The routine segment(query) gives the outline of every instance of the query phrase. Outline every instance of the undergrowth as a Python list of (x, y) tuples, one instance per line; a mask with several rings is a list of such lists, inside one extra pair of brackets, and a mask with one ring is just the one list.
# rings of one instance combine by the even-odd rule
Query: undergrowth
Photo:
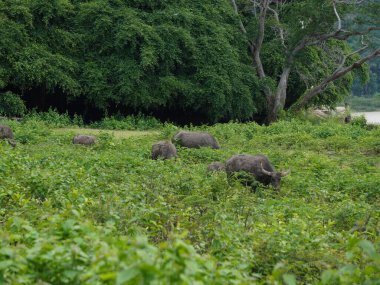
[[(380, 128), (368, 129), (360, 125), (345, 125), (329, 120), (322, 122), (312, 122), (290, 119), (276, 123), (268, 127), (250, 123), (244, 124), (232, 123), (192, 129), (209, 131), (219, 140), (220, 150), (179, 148), (177, 160), (149, 160), (152, 143), (169, 138), (179, 129), (169, 124), (161, 127), (161, 133), (121, 139), (105, 134), (99, 135), (97, 145), (89, 147), (71, 145), (72, 132), (53, 133), (51, 124), (37, 118), (31, 118), (22, 122), (2, 121), (13, 128), (18, 145), (14, 150), (3, 140), (0, 145), (0, 283), (11, 284), (292, 284), (376, 284), (380, 278), (380, 202), (379, 186), (380, 176)], [(259, 187), (255, 193), (239, 183), (227, 180), (225, 172), (206, 174), (206, 166), (213, 161), (225, 161), (236, 153), (266, 154), (278, 170), (291, 168), (291, 174), (283, 179), (281, 191), (277, 192), (271, 188)], [(361, 225), (360, 231), (352, 230)]]
[(27, 115), (23, 117), (23, 121), (37, 121), (42, 122), (50, 127), (54, 128), (71, 127), (83, 127), (100, 129), (117, 130), (147, 130), (158, 129), (162, 127), (162, 123), (158, 120), (152, 117), (146, 116), (141, 114), (135, 115), (125, 116), (112, 116), (106, 117), (98, 121), (85, 123), (82, 117), (78, 115), (71, 116), (67, 113), (58, 113), (56, 110), (50, 109), (46, 112), (42, 112), (30, 111)]

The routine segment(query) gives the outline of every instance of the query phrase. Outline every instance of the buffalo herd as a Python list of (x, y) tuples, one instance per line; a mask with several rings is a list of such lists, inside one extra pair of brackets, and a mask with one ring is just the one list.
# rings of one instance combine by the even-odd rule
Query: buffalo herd
[[(281, 178), (289, 174), (290, 171), (283, 171), (277, 172), (269, 160), (265, 155), (258, 155), (238, 154), (233, 156), (224, 163), (220, 162), (213, 162), (207, 166), (207, 170), (209, 173), (217, 171), (225, 171), (228, 177), (238, 177), (242, 175), (252, 179), (241, 179), (241, 181), (247, 181), (251, 180), (254, 185), (247, 182), (254, 188), (257, 182), (266, 185), (271, 185), (277, 191), (280, 187)], [(210, 134), (206, 132), (179, 131), (172, 139), (172, 141), (160, 141), (152, 145), (151, 157), (153, 160), (160, 159), (171, 159), (177, 157), (177, 150), (175, 144), (187, 148), (195, 148), (208, 147), (214, 149), (219, 149), (220, 147), (217, 140)], [(14, 147), (16, 146), (13, 133), (10, 127), (5, 125), (0, 125), (0, 139), (7, 139), (10, 144)], [(96, 137), (88, 135), (76, 135), (72, 141), (73, 144), (92, 145), (96, 143)]]
[[(289, 174), (291, 170), (284, 172), (286, 171), (277, 172), (269, 160), (265, 155), (255, 155), (239, 154), (233, 156), (224, 163), (220, 162), (213, 162), (207, 166), (207, 172), (225, 171), (228, 177), (239, 177), (239, 174), (243, 173), (247, 176), (248, 175), (253, 183), (246, 183), (255, 188), (256, 184), (254, 183), (260, 183), (264, 185), (272, 185), (274, 189), (279, 190), (280, 188), (281, 178)], [(177, 144), (183, 147), (192, 148), (209, 147), (213, 149), (219, 149), (220, 147), (216, 139), (210, 134), (206, 132), (200, 132), (180, 131), (173, 137), (172, 141)], [(169, 159), (177, 157), (177, 151), (175, 145), (169, 141), (160, 141), (152, 146), (152, 159)], [(239, 179), (242, 181), (247, 181), (247, 179)]]

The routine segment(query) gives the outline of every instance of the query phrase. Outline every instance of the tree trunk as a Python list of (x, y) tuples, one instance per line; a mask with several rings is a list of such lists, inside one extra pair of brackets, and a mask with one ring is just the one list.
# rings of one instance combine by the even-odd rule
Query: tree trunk
[(271, 104), (267, 106), (271, 108), (269, 109), (267, 114), (266, 123), (269, 124), (277, 120), (278, 120), (280, 112), (284, 109), (287, 91), (288, 80), (290, 72), (290, 66), (288, 66), (284, 68), (279, 81), (276, 92), (269, 102), (267, 103)]

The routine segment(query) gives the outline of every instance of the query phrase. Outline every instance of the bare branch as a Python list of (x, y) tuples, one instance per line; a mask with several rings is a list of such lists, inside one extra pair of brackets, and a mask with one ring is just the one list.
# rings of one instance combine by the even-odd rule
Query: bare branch
[(320, 43), (332, 38), (342, 40), (346, 40), (351, 37), (360, 35), (361, 36), (365, 35), (373, 31), (380, 30), (380, 27), (370, 27), (363, 31), (350, 31), (350, 32), (342, 30), (335, 31), (335, 32), (318, 35), (312, 35), (311, 38), (305, 38), (300, 41), (293, 50), (291, 54), (295, 55), (301, 50), (306, 47), (315, 45), (320, 44)]
[(350, 5), (360, 4), (366, 0), (335, 0), (336, 3), (343, 4), (352, 4)]
[(257, 38), (255, 46), (256, 49), (261, 49), (262, 44), (263, 42), (265, 31), (265, 21), (266, 15), (269, 5), (270, 0), (263, 0), (263, 4), (260, 7), (259, 25), (259, 29)]
[[(264, 39), (265, 25), (266, 12), (268, 7), (271, 0), (263, 0), (261, 6), (260, 4), (259, 23), (258, 34), (255, 41), (247, 39), (251, 53), (254, 65), (255, 65), (259, 78), (261, 79), (265, 78), (265, 74), (260, 55), (262, 44)], [(235, 0), (231, 0), (232, 5), (235, 13), (239, 18), (239, 22), (240, 28), (243, 34), (247, 35), (247, 32), (239, 16), (238, 8)]]
[(340, 31), (342, 27), (342, 24), (341, 19), (338, 13), (336, 6), (336, 2), (337, 1), (333, 0), (333, 6), (334, 12), (337, 18), (338, 22), (338, 31)]
[(350, 53), (350, 54), (343, 56), (343, 57), (339, 65), (332, 74), (332, 76), (338, 72), (343, 68), (345, 63), (348, 58), (365, 50), (369, 47), (366, 45), (359, 49)]
[[(380, 47), (371, 53), (350, 65), (344, 68), (340, 66), (328, 77), (323, 80), (318, 86), (314, 87), (302, 96), (291, 108), (291, 110), (299, 110), (305, 106), (311, 99), (318, 95), (325, 90), (328, 84), (342, 77), (354, 69), (356, 69), (369, 60), (379, 55), (380, 55)], [(351, 55), (360, 51), (358, 50), (350, 55)], [(364, 49), (359, 49), (362, 50)]]
[(265, 24), (266, 14), (269, 6), (270, 0), (265, 0), (261, 1), (263, 2), (260, 8), (259, 23), (258, 34), (256, 38), (256, 42), (254, 43), (252, 47), (253, 47), (252, 52), (255, 63), (256, 63), (257, 71), (259, 78), (261, 79), (265, 78), (265, 74), (260, 55), (261, 50), (264, 38), (265, 30)]
[(347, 55), (346, 58), (350, 57), (355, 54), (360, 53), (367, 49), (368, 47), (368, 45), (364, 45), (363, 47)]
[[(269, 7), (268, 6), (268, 10), (272, 12), (273, 13), (276, 20), (279, 25), (280, 25), (280, 22), (279, 17), (277, 11), (276, 11), (273, 9)], [(282, 28), (280, 26), (279, 29), (281, 41), (283, 46), (285, 46), (284, 37), (284, 32)]]
[(233, 6), (235, 14), (237, 15), (239, 19), (239, 23), (240, 29), (244, 34), (247, 34), (247, 32), (244, 26), (244, 25), (241, 20), (239, 14), (237, 5), (235, 0), (231, 0), (231, 2)]
[(380, 27), (378, 27), (372, 26), (374, 27), (370, 27), (363, 31), (345, 31), (343, 30), (335, 32), (330, 38), (332, 37), (333, 38), (341, 40), (346, 40), (351, 37), (361, 35), (359, 36), (365, 35), (373, 31), (380, 30)]

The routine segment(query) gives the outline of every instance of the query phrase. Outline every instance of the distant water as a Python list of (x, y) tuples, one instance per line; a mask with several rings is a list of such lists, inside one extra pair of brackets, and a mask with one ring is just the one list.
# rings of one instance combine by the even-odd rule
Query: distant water
[(351, 114), (354, 116), (359, 116), (364, 115), (368, 123), (375, 124), (380, 124), (380, 111), (376, 111), (372, 112), (356, 112)]

